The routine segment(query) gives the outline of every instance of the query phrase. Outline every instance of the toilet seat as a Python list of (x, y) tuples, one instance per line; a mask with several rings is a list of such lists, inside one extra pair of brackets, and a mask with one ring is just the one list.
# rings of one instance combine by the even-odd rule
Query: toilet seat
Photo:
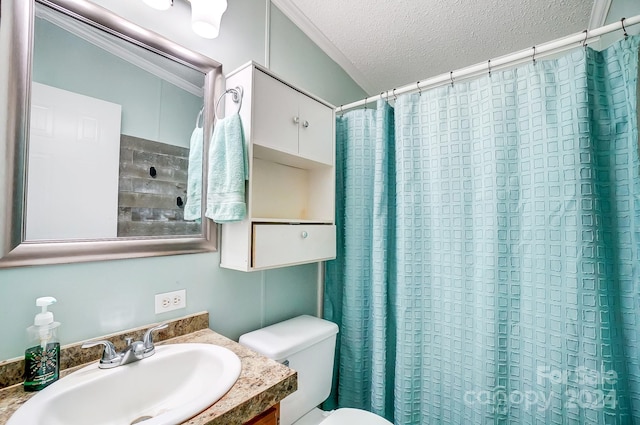
[(392, 423), (377, 415), (370, 412), (358, 409), (348, 408), (341, 408), (336, 410), (320, 423), (320, 425), (393, 425)]

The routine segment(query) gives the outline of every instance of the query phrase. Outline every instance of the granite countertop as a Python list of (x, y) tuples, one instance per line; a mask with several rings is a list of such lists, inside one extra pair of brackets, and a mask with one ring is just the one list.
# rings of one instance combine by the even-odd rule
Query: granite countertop
[[(157, 344), (188, 343), (206, 343), (218, 345), (227, 348), (237, 354), (242, 364), (241, 374), (232, 388), (218, 401), (203, 412), (184, 423), (191, 425), (241, 425), (277, 403), (297, 389), (297, 373), (290, 369), (272, 360), (262, 356), (243, 346), (209, 329), (203, 329), (166, 340)], [(35, 393), (24, 392), (21, 383), (0, 390), (0, 425), (5, 424), (13, 413)], [(80, 368), (87, 364), (67, 369), (61, 372), (62, 377)]]

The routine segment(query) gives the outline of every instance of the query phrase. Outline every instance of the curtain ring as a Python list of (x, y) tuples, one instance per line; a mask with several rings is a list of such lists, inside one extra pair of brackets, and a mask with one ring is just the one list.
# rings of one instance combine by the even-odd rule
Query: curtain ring
[(455, 87), (454, 86), (453, 71), (450, 71), (450, 75), (451, 87)]
[(587, 42), (586, 44), (588, 37), (588, 30), (584, 29), (586, 30), (583, 31), (585, 35), (585, 37), (582, 43), (582, 45), (585, 49), (587, 46)]
[(628, 34), (626, 29), (624, 25), (624, 22), (626, 18), (623, 17), (621, 20), (621, 25), (625, 39), (628, 38)]
[(421, 91), (420, 84), (419, 86), (420, 81), (419, 81), (415, 84), (417, 85), (417, 89), (419, 93), (420, 98), (422, 93)]
[(533, 51), (532, 60), (533, 65), (537, 64), (536, 63), (535, 54), (536, 56), (536, 47), (534, 46), (532, 47)]
[[(343, 116), (343, 105), (340, 106), (340, 112), (339, 110), (340, 116)], [(365, 108), (366, 106), (366, 98), (365, 100)]]
[(394, 103), (397, 99), (397, 97), (395, 93), (396, 88), (394, 88), (392, 92), (393, 93), (394, 101)]
[[(382, 101), (386, 99), (383, 99), (383, 97), (384, 91), (380, 93), (380, 100)], [(388, 103), (388, 96), (386, 100)]]
[(491, 61), (489, 58), (488, 63), (488, 74), (490, 78), (491, 76)]

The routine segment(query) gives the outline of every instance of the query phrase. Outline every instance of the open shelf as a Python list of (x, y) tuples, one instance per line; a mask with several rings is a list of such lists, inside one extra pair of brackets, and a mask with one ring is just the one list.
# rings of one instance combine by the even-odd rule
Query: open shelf
[(252, 182), (250, 200), (250, 217), (253, 221), (255, 217), (267, 218), (270, 222), (274, 219), (293, 222), (303, 221), (312, 222), (325, 222), (332, 223), (334, 219), (334, 204), (333, 200), (334, 186), (333, 167), (325, 167), (310, 169), (298, 168), (253, 157)]

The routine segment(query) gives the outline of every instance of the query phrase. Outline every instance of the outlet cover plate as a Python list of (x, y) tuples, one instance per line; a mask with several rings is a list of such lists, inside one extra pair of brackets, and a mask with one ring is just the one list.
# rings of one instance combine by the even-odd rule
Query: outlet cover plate
[(159, 314), (183, 308), (186, 308), (186, 289), (158, 294), (155, 295), (155, 314)]

